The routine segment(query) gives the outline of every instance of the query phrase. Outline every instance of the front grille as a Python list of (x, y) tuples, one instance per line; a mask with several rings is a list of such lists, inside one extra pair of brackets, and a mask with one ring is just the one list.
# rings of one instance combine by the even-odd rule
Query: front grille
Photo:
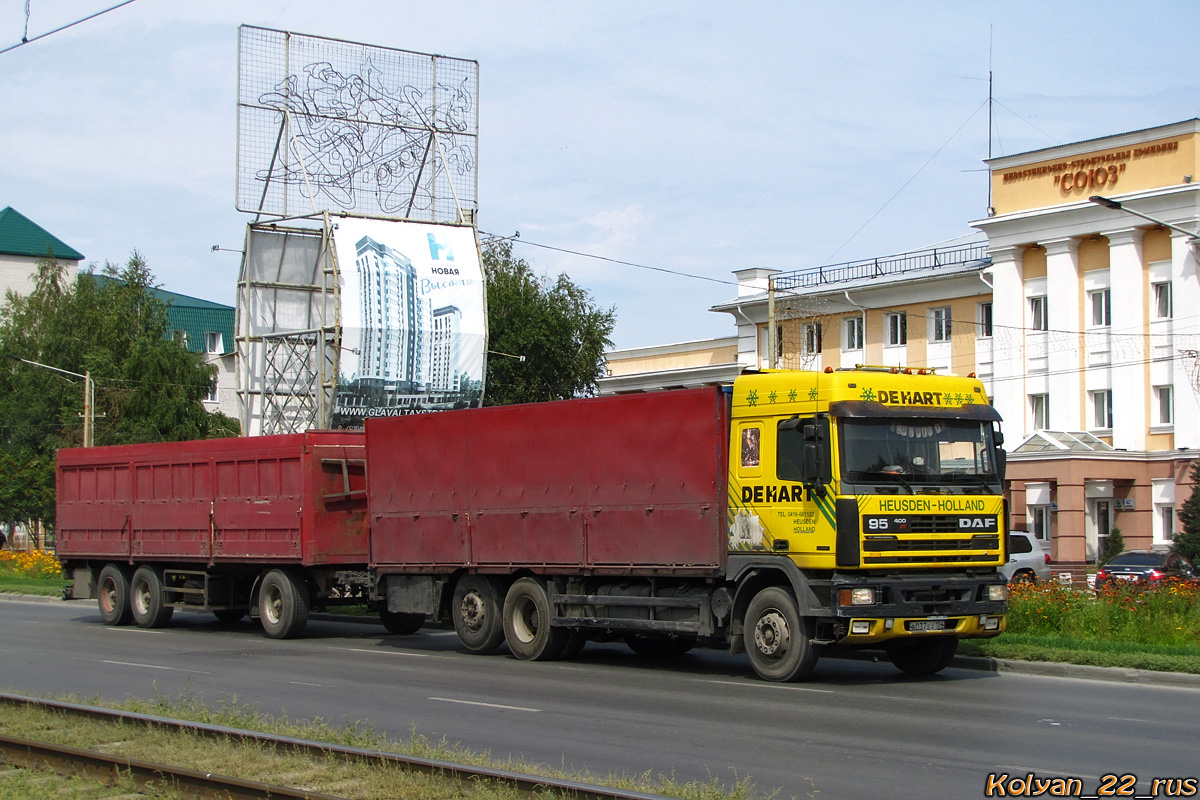
[(863, 552), (913, 552), (967, 550), (998, 550), (1000, 545), (998, 534), (974, 535), (968, 538), (942, 539), (933, 539), (901, 538), (894, 536), (869, 535), (863, 538)]

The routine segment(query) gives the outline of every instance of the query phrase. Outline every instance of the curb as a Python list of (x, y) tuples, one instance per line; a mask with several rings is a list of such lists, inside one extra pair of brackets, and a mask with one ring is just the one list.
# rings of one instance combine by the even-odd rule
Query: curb
[(988, 657), (956, 656), (951, 663), (952, 667), (1000, 673), (1005, 672), (1018, 674), (1108, 681), (1113, 682), (1192, 687), (1200, 687), (1200, 675), (1188, 673), (1167, 672), (1117, 667), (1106, 667), (1055, 662), (1036, 662), (1008, 659), (997, 659)]

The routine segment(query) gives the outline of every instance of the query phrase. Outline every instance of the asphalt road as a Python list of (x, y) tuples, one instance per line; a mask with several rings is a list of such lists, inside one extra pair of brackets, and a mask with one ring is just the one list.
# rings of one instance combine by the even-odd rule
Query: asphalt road
[(991, 774), (1010, 776), (1000, 787), (1012, 795), (1016, 778), (1080, 777), (1083, 795), (1094, 795), (1103, 775), (1137, 775), (1139, 795), (1149, 795), (1151, 779), (1200, 776), (1200, 688), (1004, 673), (952, 668), (930, 678), (906, 678), (885, 662), (825, 658), (807, 683), (780, 685), (757, 680), (745, 659), (705, 650), (669, 659), (639, 658), (621, 644), (589, 645), (574, 662), (520, 663), (503, 650), (488, 656), (466, 655), (451, 632), (428, 629), (411, 636), (390, 636), (378, 625), (314, 620), (303, 640), (277, 641), (262, 637), (256, 623), (219, 624), (207, 614), (177, 613), (169, 629), (106, 628), (92, 604), (0, 599), (1, 689), (34, 696), (72, 694), (85, 699), (197, 695), (211, 703), (235, 698), (266, 713), (364, 724), (403, 738), (414, 727), (425, 736), (459, 741), (468, 748), (602, 774), (665, 773), (684, 780), (751, 778), (763, 793), (779, 787), (779, 797), (854, 798), (983, 798)]

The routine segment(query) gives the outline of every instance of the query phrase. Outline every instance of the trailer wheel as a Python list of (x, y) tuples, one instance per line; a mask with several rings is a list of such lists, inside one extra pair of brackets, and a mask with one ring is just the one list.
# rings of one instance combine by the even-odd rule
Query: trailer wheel
[(799, 616), (795, 601), (787, 591), (778, 587), (766, 587), (751, 600), (745, 618), (745, 632), (748, 655), (755, 672), (764, 680), (785, 682), (797, 680), (809, 674), (817, 662), (817, 651), (811, 641), (811, 626)]
[(309, 610), (308, 598), (303, 583), (290, 572), (280, 569), (271, 569), (264, 578), (259, 590), (259, 604), (260, 620), (266, 636), (275, 639), (295, 638), (301, 634), (307, 622)]
[(498, 647), (505, 637), (501, 603), (495, 584), (486, 577), (475, 575), (466, 575), (459, 580), (454, 590), (451, 610), (455, 631), (466, 648), (473, 653), (487, 653)]
[(515, 582), (506, 595), (503, 617), (505, 638), (513, 654), (523, 660), (552, 660), (560, 655), (567, 646), (570, 635), (569, 629), (551, 627), (552, 612), (551, 605), (545, 589), (541, 582), (533, 578), (525, 577)]
[(130, 603), (134, 622), (141, 628), (159, 628), (165, 626), (173, 615), (174, 607), (167, 602), (162, 582), (161, 573), (154, 567), (144, 565), (137, 568), (130, 584)]
[(405, 635), (417, 632), (425, 624), (425, 615), (420, 613), (411, 613), (391, 612), (385, 609), (379, 611), (379, 619), (388, 632), (395, 635)]
[(110, 563), (103, 566), (98, 579), (97, 594), (99, 610), (103, 621), (106, 625), (115, 626), (128, 625), (132, 620), (132, 612), (129, 601), (130, 587), (129, 579), (125, 571), (115, 564)]
[(893, 665), (903, 672), (913, 675), (929, 675), (937, 673), (949, 665), (957, 650), (958, 638), (950, 636), (941, 636), (907, 640), (894, 640), (888, 644), (886, 650)]

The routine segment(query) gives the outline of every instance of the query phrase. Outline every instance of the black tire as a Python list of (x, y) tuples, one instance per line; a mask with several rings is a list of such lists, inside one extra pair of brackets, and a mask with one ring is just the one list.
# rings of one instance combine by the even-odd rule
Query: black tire
[(570, 660), (579, 655), (588, 641), (588, 636), (583, 630), (573, 629), (568, 632), (567, 642), (559, 656), (560, 659)]
[(407, 635), (417, 632), (425, 623), (425, 615), (420, 613), (411, 613), (391, 612), (386, 610), (379, 610), (379, 618), (384, 627), (393, 635)]
[(97, 580), (97, 597), (100, 614), (104, 623), (111, 626), (120, 626), (127, 625), (132, 621), (133, 617), (129, 601), (130, 591), (129, 577), (124, 569), (117, 565), (109, 563), (103, 567)]
[(240, 621), (247, 613), (246, 609), (232, 608), (227, 609), (217, 609), (212, 612), (217, 620), (222, 623), (232, 623)]
[(929, 675), (937, 673), (949, 665), (957, 650), (958, 638), (950, 636), (941, 636), (907, 640), (894, 640), (885, 648), (893, 665), (906, 674), (915, 675)]
[(1037, 580), (1036, 576), (1033, 572), (1025, 570), (1015, 573), (1011, 578), (1010, 583), (1015, 584), (1036, 584)]
[(633, 652), (641, 656), (668, 656), (686, 654), (696, 645), (694, 640), (684, 637), (647, 634), (632, 634), (624, 637), (626, 643)]
[(156, 568), (143, 564), (136, 570), (130, 583), (130, 604), (133, 620), (138, 627), (147, 628), (161, 628), (168, 624), (174, 613), (174, 606), (168, 603), (163, 587), (161, 572)]
[(487, 653), (497, 648), (504, 640), (505, 634), (500, 597), (496, 585), (487, 577), (476, 575), (465, 575), (457, 582), (453, 595), (451, 612), (456, 633), (467, 650), (474, 653)]
[(309, 603), (306, 589), (302, 581), (290, 572), (282, 569), (271, 569), (263, 579), (259, 589), (259, 604), (260, 622), (267, 637), (277, 639), (295, 638), (301, 635), (306, 625), (309, 612)]
[(762, 590), (751, 600), (745, 618), (746, 649), (755, 672), (764, 680), (780, 682), (795, 681), (810, 674), (818, 659), (818, 653), (811, 641), (811, 626), (799, 616), (796, 604), (789, 592), (779, 587), (769, 587)]
[(518, 580), (510, 588), (505, 599), (503, 612), (504, 634), (510, 650), (518, 659), (535, 661), (554, 660), (566, 649), (570, 635), (570, 629), (551, 627), (552, 609), (545, 589), (541, 582), (533, 578), (526, 577)]

